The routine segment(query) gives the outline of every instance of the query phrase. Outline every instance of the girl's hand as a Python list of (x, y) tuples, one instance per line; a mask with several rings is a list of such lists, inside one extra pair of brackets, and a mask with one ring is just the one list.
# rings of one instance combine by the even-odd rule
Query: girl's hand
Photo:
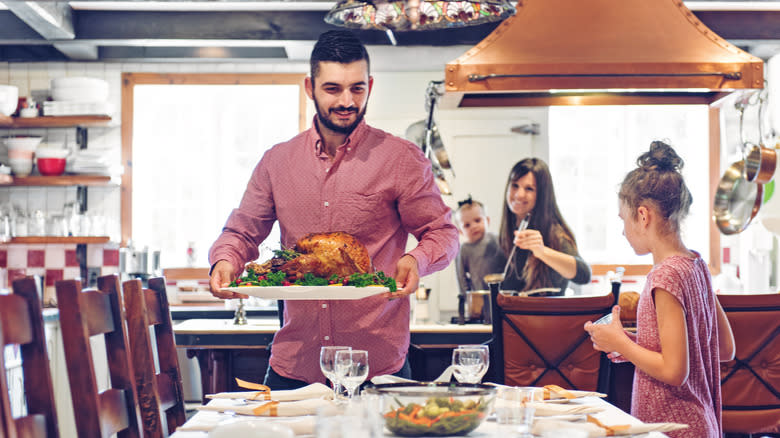
[(530, 229), (526, 229), (526, 230), (514, 232), (515, 236), (514, 243), (520, 249), (530, 250), (537, 257), (541, 254), (545, 247), (543, 238), (541, 234), (538, 230)]
[(608, 324), (594, 324), (590, 321), (585, 323), (584, 330), (588, 332), (593, 343), (594, 349), (620, 356), (619, 352), (626, 341), (629, 340), (623, 329), (620, 319), (620, 307), (616, 305), (612, 309), (612, 322)]

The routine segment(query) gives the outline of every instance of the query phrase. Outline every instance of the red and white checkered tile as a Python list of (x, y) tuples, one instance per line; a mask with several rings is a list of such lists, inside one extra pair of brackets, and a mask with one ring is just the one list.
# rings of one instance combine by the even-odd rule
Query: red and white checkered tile
[[(75, 244), (32, 244), (28, 245), (15, 244), (11, 245), (0, 245), (0, 270), (6, 270), (8, 275), (0, 276), (0, 288), (7, 288), (16, 279), (29, 275), (38, 275), (44, 278), (45, 286), (53, 286), (57, 280), (80, 278), (79, 262)], [(101, 275), (107, 275), (119, 272), (119, 250), (113, 245), (87, 245), (87, 267), (101, 267)]]

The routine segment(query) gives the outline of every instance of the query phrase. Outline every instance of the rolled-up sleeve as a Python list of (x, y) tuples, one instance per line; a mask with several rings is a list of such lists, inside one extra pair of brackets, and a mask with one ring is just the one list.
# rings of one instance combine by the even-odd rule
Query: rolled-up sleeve
[(402, 180), (398, 187), (402, 188), (398, 201), (398, 209), (404, 229), (417, 239), (418, 245), (408, 253), (417, 260), (419, 275), (424, 276), (443, 269), (448, 266), (457, 255), (459, 247), (458, 231), (451, 219), (451, 209), (445, 205), (435, 181), (430, 162), (420, 153), (407, 154), (405, 162), (401, 163), (401, 170), (395, 174)]
[(238, 269), (248, 262), (256, 259), (259, 255), (258, 247), (269, 234), (276, 219), (272, 193), (271, 181), (265, 165), (266, 156), (258, 164), (252, 174), (239, 206), (231, 212), (221, 233), (212, 246), (209, 253), (209, 262), (212, 267), (218, 260), (226, 260)]

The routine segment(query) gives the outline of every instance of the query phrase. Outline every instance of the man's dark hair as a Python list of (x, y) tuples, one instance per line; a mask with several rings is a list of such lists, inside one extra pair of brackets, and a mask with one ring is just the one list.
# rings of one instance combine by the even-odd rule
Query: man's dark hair
[(319, 72), (320, 62), (324, 61), (335, 62), (346, 64), (361, 60), (365, 60), (370, 69), (370, 65), (369, 56), (364, 45), (353, 33), (347, 30), (332, 30), (321, 34), (311, 53), (310, 62), (310, 73), (313, 81)]

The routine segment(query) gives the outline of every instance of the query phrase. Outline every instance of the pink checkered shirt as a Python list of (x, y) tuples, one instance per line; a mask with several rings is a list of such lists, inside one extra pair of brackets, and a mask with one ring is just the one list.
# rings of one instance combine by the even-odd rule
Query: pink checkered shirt
[[(443, 203), (428, 161), (417, 146), (362, 122), (339, 148), (333, 161), (320, 149), (321, 139), (314, 127), (268, 150), (254, 171), (239, 207), (232, 212), (221, 234), (210, 250), (209, 258), (211, 265), (223, 259), (238, 267), (258, 257), (258, 246), (268, 235), (275, 220), (280, 223), (282, 245), (292, 247), (299, 238), (309, 233), (342, 231), (355, 235), (368, 249), (375, 269), (394, 276), (398, 259), (404, 254), (409, 233), (420, 243), (408, 253), (416, 259), (421, 277), (446, 267), (458, 252), (458, 234), (451, 220), (451, 210)], [(409, 345), (409, 299), (388, 300), (377, 296), (353, 301), (286, 301), (284, 311), (284, 325), (274, 338), (270, 365), (282, 376), (308, 382), (325, 382), (319, 367), (319, 349), (325, 345), (346, 345), (369, 351), (369, 377), (396, 372), (402, 367)]]

